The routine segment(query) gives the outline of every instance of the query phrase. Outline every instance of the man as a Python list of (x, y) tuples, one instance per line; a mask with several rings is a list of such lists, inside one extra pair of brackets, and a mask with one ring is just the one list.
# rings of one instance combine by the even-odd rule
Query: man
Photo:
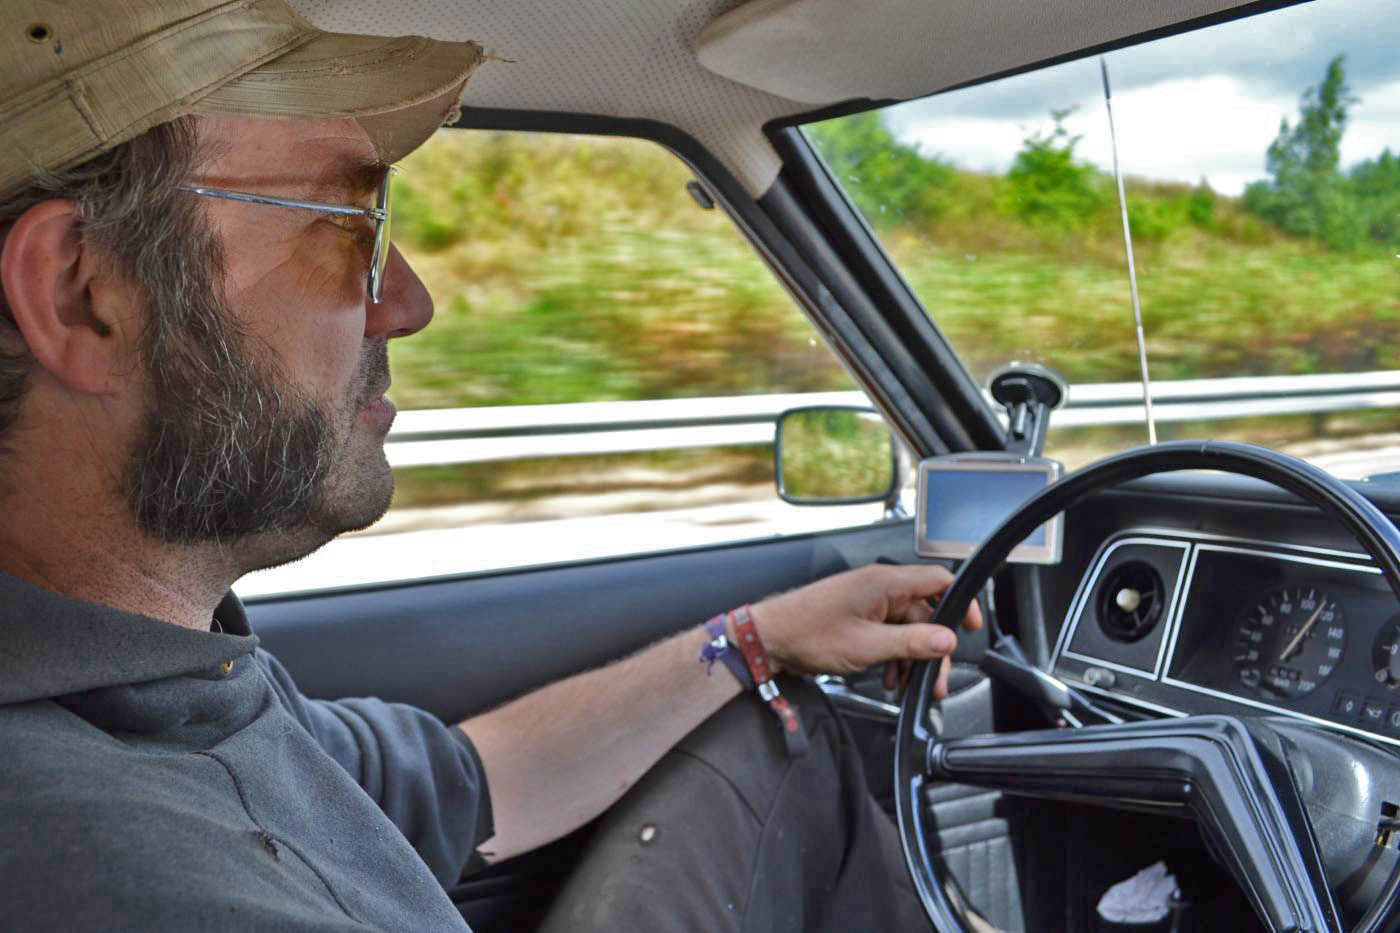
[[(551, 923), (653, 926), (642, 910), (682, 927), (816, 925), (764, 893), (756, 878), (799, 896), (823, 885), (821, 921), (848, 927), (858, 908), (875, 924), (918, 916), (885, 820), (865, 798), (838, 725), (813, 707), (781, 722), (748, 695), (736, 647), (713, 677), (696, 656), (727, 644), (701, 624), (604, 669), (576, 676), (450, 728), (416, 709), (369, 700), (310, 702), (253, 639), (229, 586), (245, 572), (294, 559), (384, 513), (393, 483), (381, 446), (392, 418), (386, 345), (429, 324), (431, 299), (387, 237), (388, 165), (421, 143), (453, 108), (483, 51), (476, 45), (329, 35), (313, 29), (278, 0), (19, 0), (0, 8), (0, 447), (0, 861), (5, 877), (0, 926), (9, 929), (462, 929), (444, 889), (470, 867), (540, 847), (600, 815), (652, 769), (630, 800), (691, 811), (693, 832), (667, 834), (650, 863), (614, 872), (621, 842), (606, 826)], [(761, 601), (714, 624), (765, 650), (775, 672), (851, 671), (884, 661), (947, 658), (955, 637), (929, 624), (928, 602), (950, 583), (939, 568), (869, 567)], [(839, 799), (795, 800), (779, 786), (828, 788), (841, 777), (844, 813), (826, 815), (845, 837), (835, 853), (868, 866), (811, 872), (819, 853), (756, 850), (762, 839), (826, 830), (801, 810)], [(684, 738), (701, 767), (657, 761)], [(711, 780), (710, 755), (733, 757), (732, 774)], [(799, 766), (783, 756), (784, 741), (812, 745)], [(872, 865), (894, 895), (864, 891)]]

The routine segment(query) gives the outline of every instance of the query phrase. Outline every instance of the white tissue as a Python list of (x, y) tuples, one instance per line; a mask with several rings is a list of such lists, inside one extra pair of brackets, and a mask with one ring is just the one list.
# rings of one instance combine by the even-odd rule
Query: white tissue
[(1129, 878), (1110, 887), (1101, 898), (1097, 906), (1098, 913), (1107, 921), (1122, 924), (1148, 924), (1160, 921), (1167, 915), (1172, 901), (1179, 891), (1177, 881), (1160, 860)]

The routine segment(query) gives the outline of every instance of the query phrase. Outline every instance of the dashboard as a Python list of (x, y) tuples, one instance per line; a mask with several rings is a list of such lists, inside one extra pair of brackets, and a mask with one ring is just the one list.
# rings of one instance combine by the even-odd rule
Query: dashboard
[(1343, 550), (1275, 543), (1190, 531), (1142, 529), (1118, 532), (1105, 540), (1089, 561), (1073, 595), (1051, 654), (1055, 674), (1082, 690), (1168, 716), (1215, 712), (1269, 712), (1314, 722), (1400, 746), (1400, 611), (1382, 576), (1365, 555)]

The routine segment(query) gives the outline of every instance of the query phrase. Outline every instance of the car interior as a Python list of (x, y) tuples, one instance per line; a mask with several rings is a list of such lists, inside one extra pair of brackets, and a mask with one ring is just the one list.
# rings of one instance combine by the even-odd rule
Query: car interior
[[(925, 503), (855, 527), (406, 581), (248, 597), (252, 627), (310, 697), (373, 696), (416, 704), (452, 723), (559, 678), (606, 663), (736, 605), (871, 562), (943, 562), (960, 574), (938, 611), (948, 621), (977, 598), (990, 624), (959, 641), (948, 699), (931, 699), (932, 670), (917, 667), (901, 697), (882, 695), (878, 672), (823, 684), (866, 751), (870, 782), (897, 822), (914, 882), (936, 929), (1095, 930), (1095, 905), (1108, 887), (1160, 859), (1179, 880), (1172, 929), (1400, 930), (1400, 609), (1400, 487), (1384, 482), (1345, 482), (1298, 461), (1242, 444), (1177, 440), (1128, 450), (1051, 482), (1017, 508), (1004, 507), (958, 557), (933, 545)], [(672, 151), (754, 247), (908, 452), (907, 462), (992, 454), (994, 465), (1039, 459), (1064, 388), (1035, 367), (1012, 368), (989, 396), (938, 326), (939, 309), (914, 291), (803, 126), (1232, 22), (1265, 21), (1289, 4), (1230, 0), (1046, 0), (1040, 2), (773, 0), (297, 0), (293, 6), (322, 29), (481, 41), (492, 58), (471, 80), (455, 128), (640, 137)], [(453, 896), (475, 929), (531, 929), (586, 841), (587, 831), (463, 880)], [(1053, 520), (1060, 533), (1050, 561), (1006, 562), (1015, 547)]]

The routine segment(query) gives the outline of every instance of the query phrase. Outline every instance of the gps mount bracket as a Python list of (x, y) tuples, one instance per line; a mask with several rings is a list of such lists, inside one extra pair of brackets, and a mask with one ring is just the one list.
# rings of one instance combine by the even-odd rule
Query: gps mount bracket
[(1055, 372), (1042, 364), (1013, 362), (994, 371), (988, 379), (988, 390), (993, 400), (1006, 410), (1009, 424), (1006, 452), (1021, 457), (1039, 457), (1044, 448), (1051, 412), (1063, 403), (1067, 394), (1067, 383)]

